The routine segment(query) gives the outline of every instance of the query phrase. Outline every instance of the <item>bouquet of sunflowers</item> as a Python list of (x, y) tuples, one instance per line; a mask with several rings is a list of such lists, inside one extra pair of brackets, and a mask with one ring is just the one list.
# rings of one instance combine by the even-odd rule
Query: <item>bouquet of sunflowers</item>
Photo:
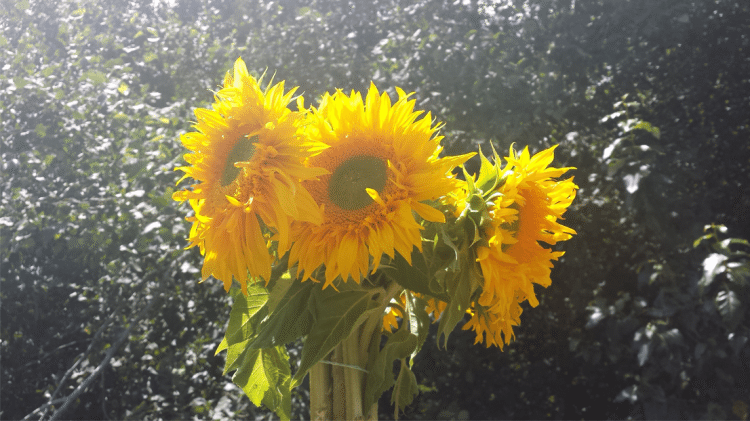
[[(285, 92), (283, 82), (261, 89), (260, 81), (251, 76), (240, 58), (215, 96), (213, 109), (196, 109), (195, 131), (182, 135), (188, 165), (177, 168), (196, 183), (174, 194), (175, 201), (188, 201), (193, 210), (188, 247), (198, 246), (203, 257), (202, 278), (218, 278), (234, 299), (227, 330), (216, 352), (227, 351), (224, 373), (234, 371), (233, 380), (257, 406), (263, 404), (287, 420), (291, 413), (291, 392), (309, 372), (311, 419), (376, 419), (378, 397), (391, 388), (396, 417), (419, 391), (410, 363), (425, 341), (431, 323), (438, 323), (438, 340), (446, 343), (451, 332), (464, 317), (470, 318), (462, 327), (476, 332), (476, 342), (502, 348), (514, 338), (513, 327), (519, 325), (522, 301), (538, 306), (533, 284), (549, 286), (551, 263), (564, 253), (544, 247), (569, 239), (575, 232), (558, 222), (576, 195), (573, 178), (560, 179), (570, 168), (551, 168), (554, 147), (531, 156), (527, 148), (518, 153), (512, 146), (503, 161), (494, 150), (489, 158), (478, 152), (481, 163), (478, 175), (469, 175), (461, 165), (475, 154), (441, 157), (439, 128), (429, 114), (414, 110), (415, 100), (399, 88), (396, 102), (372, 84), (364, 98), (360, 92), (324, 94), (318, 106), (306, 107), (301, 96), (296, 97), (296, 111), (291, 110), (295, 89)], [(286, 345), (303, 338), (299, 365), (292, 374)], [(463, 179), (454, 174), (461, 166)]]

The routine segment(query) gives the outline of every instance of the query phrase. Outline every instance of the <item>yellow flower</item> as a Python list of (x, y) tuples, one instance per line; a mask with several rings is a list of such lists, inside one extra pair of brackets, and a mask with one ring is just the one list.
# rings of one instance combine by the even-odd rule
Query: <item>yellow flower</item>
[(430, 112), (420, 119), (421, 112), (414, 112), (414, 101), (398, 88), (399, 100), (392, 104), (388, 94), (380, 94), (372, 84), (364, 101), (359, 92), (326, 94), (317, 109), (313, 108), (305, 127), (305, 133), (312, 141), (324, 143), (329, 147), (310, 159), (308, 165), (325, 169), (331, 174), (302, 183), (323, 210), (323, 222), (319, 225), (306, 221), (294, 222), (292, 232), (295, 242), (291, 247), (289, 264), (298, 263), (297, 274), (304, 272), (304, 280), (314, 278), (313, 271), (325, 264), (324, 289), (340, 277), (345, 283), (351, 276), (357, 283), (371, 270), (376, 271), (384, 254), (393, 258), (396, 251), (410, 263), (413, 247), (421, 248), (420, 224), (415, 220), (412, 211), (428, 221), (444, 222), (444, 215), (427, 203), (451, 191), (457, 184), (450, 171), (472, 155), (439, 158), (441, 136), (436, 135), (439, 126), (433, 126)]
[(185, 173), (181, 180), (190, 177), (197, 181), (191, 188), (176, 192), (172, 197), (178, 201), (188, 200), (196, 215), (186, 218), (192, 222), (188, 247), (198, 246), (205, 257), (202, 270), (203, 281), (211, 275), (221, 280), (228, 292), (234, 276), (246, 292), (248, 278), (270, 278), (273, 256), (269, 249), (271, 239), (277, 241), (278, 255), (285, 253), (290, 244), (289, 228), (293, 219), (319, 225), (323, 218), (312, 197), (301, 185), (301, 181), (315, 178), (326, 171), (304, 167), (304, 159), (315, 152), (315, 146), (297, 135), (302, 115), (287, 108), (295, 89), (285, 93), (283, 81), (262, 91), (257, 80), (249, 74), (243, 60), (237, 59), (232, 74), (227, 72), (222, 89), (216, 93), (213, 110), (196, 108), (197, 123), (193, 127), (197, 130), (181, 136), (182, 143), (190, 152), (184, 156), (189, 165), (177, 168)]
[(562, 225), (558, 222), (575, 197), (576, 186), (572, 177), (561, 181), (555, 180), (572, 168), (559, 168), (549, 167), (554, 157), (554, 146), (531, 157), (527, 147), (519, 155), (511, 147), (506, 166), (499, 173), (504, 180), (496, 187), (488, 204), (490, 223), (483, 227), (481, 235), (487, 243), (477, 243), (474, 250), (482, 270), (483, 280), (482, 292), (474, 304), (476, 311), (472, 312), (472, 319), (463, 329), (475, 329), (478, 342), (484, 331), (487, 345), (497, 345), (502, 348), (501, 332), (506, 344), (513, 340), (512, 325), (518, 325), (521, 310), (519, 304), (527, 299), (532, 307), (538, 306), (533, 284), (549, 287), (552, 262), (564, 254), (560, 251), (553, 251), (545, 247), (541, 243), (552, 245), (571, 238), (575, 231)]
[(383, 324), (382, 331), (392, 332), (396, 329), (398, 329), (398, 318), (403, 319), (403, 314), (402, 309), (406, 307), (406, 297), (404, 292), (396, 299), (398, 302), (392, 302), (394, 305), (386, 308), (386, 311), (383, 317)]

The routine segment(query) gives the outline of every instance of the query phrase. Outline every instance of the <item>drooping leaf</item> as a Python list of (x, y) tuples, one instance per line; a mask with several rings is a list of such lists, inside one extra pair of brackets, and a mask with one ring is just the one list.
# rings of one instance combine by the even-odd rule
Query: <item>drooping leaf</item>
[(401, 255), (396, 254), (391, 262), (392, 266), (384, 267), (381, 269), (388, 277), (396, 282), (401, 286), (414, 292), (431, 295), (437, 295), (441, 293), (438, 286), (435, 282), (434, 277), (430, 275), (423, 255), (417, 251), (412, 254), (412, 262), (411, 266)]
[(417, 336), (417, 344), (410, 356), (410, 364), (413, 364), (413, 359), (420, 351), (428, 335), (431, 322), (429, 315), (426, 310), (426, 306), (427, 304), (425, 300), (407, 291), (406, 294), (406, 311), (408, 318), (410, 333)]
[(443, 345), (446, 346), (450, 334), (458, 323), (464, 316), (471, 303), (471, 297), (474, 292), (479, 286), (479, 278), (475, 268), (473, 267), (473, 262), (469, 262), (466, 256), (470, 253), (462, 253), (461, 270), (457, 273), (452, 273), (450, 277), (446, 277), (446, 287), (449, 296), (448, 305), (441, 315), (436, 338), (439, 344), (441, 337), (444, 337)]
[(264, 405), (275, 412), (283, 420), (289, 420), (291, 416), (291, 371), (288, 363), (289, 358), (284, 345), (276, 347), (261, 349), (246, 349), (242, 363), (232, 378), (233, 382), (238, 385), (256, 406)]
[(293, 379), (293, 388), (301, 383), (308, 370), (330, 352), (335, 346), (348, 337), (352, 330), (375, 310), (380, 308), (377, 301), (371, 298), (380, 290), (349, 290), (335, 291), (332, 287), (325, 290), (315, 287), (308, 305), (313, 321), (302, 350), (300, 365)]
[(404, 411), (405, 408), (412, 403), (419, 391), (416, 377), (406, 362), (402, 358), (399, 375), (395, 383), (391, 398), (391, 404), (394, 405), (394, 418), (398, 420), (398, 415), (399, 411)]
[[(312, 291), (319, 287), (315, 283), (294, 281), (288, 288), (285, 295), (278, 302), (273, 310), (258, 328), (259, 332), (257, 336), (248, 346), (255, 349), (266, 348), (282, 345), (293, 341), (307, 334), (310, 330), (313, 320), (313, 315), (308, 308), (308, 304)], [(283, 289), (286, 285), (282, 282), (276, 284)]]
[(368, 372), (363, 407), (367, 408), (378, 400), (380, 396), (394, 385), (395, 381), (393, 373), (393, 362), (397, 360), (406, 358), (416, 350), (419, 344), (419, 340), (417, 336), (410, 331), (404, 323), (398, 331), (389, 337), (383, 349), (381, 351), (379, 341), (372, 341), (370, 346), (368, 364), (367, 368)]
[(223, 350), (227, 349), (227, 357), (223, 375), (232, 370), (236, 369), (241, 362), (241, 357), (245, 349), (247, 343), (258, 334), (258, 325), (260, 321), (259, 312), (263, 307), (268, 299), (268, 293), (265, 288), (258, 284), (248, 285), (248, 294), (246, 297), (238, 288), (231, 291), (233, 298), (233, 303), (225, 336), (216, 351), (216, 355)]

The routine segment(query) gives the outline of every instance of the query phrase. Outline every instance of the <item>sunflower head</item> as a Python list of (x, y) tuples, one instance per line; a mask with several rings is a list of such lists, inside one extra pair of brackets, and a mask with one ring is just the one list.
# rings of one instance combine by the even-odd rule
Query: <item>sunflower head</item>
[(308, 166), (324, 168), (329, 174), (302, 183), (323, 210), (322, 222), (319, 226), (306, 221), (295, 222), (292, 229), (295, 241), (290, 254), (290, 264), (297, 262), (298, 274), (304, 271), (304, 279), (316, 279), (315, 270), (325, 265), (324, 287), (333, 284), (336, 279), (360, 281), (368, 272), (377, 270), (384, 255), (393, 258), (396, 252), (410, 262), (413, 248), (421, 249), (420, 225), (413, 213), (426, 220), (444, 222), (444, 214), (431, 206), (431, 202), (454, 189), (457, 184), (451, 173), (454, 167), (469, 158), (472, 154), (455, 157), (440, 158), (442, 136), (436, 135), (440, 125), (433, 125), (431, 115), (414, 110), (414, 100), (397, 87), (398, 99), (394, 104), (388, 95), (380, 93), (372, 84), (364, 99), (359, 92), (325, 94), (318, 108), (313, 108), (306, 121), (305, 134), (310, 141), (324, 144), (326, 148), (308, 160)]
[(237, 59), (232, 72), (225, 75), (223, 87), (215, 95), (213, 109), (196, 109), (195, 131), (182, 135), (182, 143), (190, 152), (184, 156), (189, 165), (176, 168), (184, 172), (182, 179), (191, 178), (197, 181), (190, 188), (176, 192), (172, 197), (178, 201), (189, 201), (196, 215), (188, 218), (192, 223), (189, 247), (198, 246), (205, 257), (202, 272), (203, 279), (213, 276), (223, 281), (227, 291), (234, 277), (246, 292), (248, 278), (269, 280), (274, 248), (282, 255), (290, 246), (289, 228), (293, 219), (318, 224), (323, 220), (320, 209), (300, 183), (305, 180), (313, 179), (326, 171), (306, 167), (303, 162), (317, 147), (299, 135), (303, 115), (287, 108), (295, 89), (285, 92), (283, 82), (261, 89), (259, 81), (249, 74), (243, 60)]
[(550, 250), (542, 244), (552, 245), (572, 237), (575, 231), (558, 223), (574, 198), (577, 187), (572, 178), (557, 180), (570, 169), (549, 167), (554, 157), (554, 146), (531, 157), (527, 147), (519, 154), (511, 147), (504, 168), (496, 153), (494, 165), (481, 154), (482, 165), (476, 179), (467, 174), (466, 183), (445, 198), (453, 206), (457, 222), (465, 236), (464, 241), (471, 245), (470, 250), (481, 269), (480, 288), (474, 291), (470, 322), (463, 328), (476, 330), (478, 342), (483, 340), (488, 344), (501, 346), (513, 338), (512, 327), (520, 323), (520, 303), (528, 300), (532, 307), (539, 305), (532, 284), (550, 285), (550, 271), (553, 260), (557, 260), (563, 253)]

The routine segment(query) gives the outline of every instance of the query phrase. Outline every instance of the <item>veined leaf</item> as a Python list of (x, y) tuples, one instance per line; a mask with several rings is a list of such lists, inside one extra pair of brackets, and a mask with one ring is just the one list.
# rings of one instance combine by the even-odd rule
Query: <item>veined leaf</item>
[[(301, 282), (295, 281), (289, 286), (284, 295), (267, 318), (260, 324), (258, 336), (247, 345), (254, 349), (268, 348), (285, 344), (293, 341), (307, 334), (310, 330), (314, 316), (310, 312), (308, 305), (312, 291), (320, 288), (314, 282)], [(280, 279), (276, 286), (283, 289), (286, 285)], [(270, 301), (277, 300), (273, 296)]]
[(394, 386), (391, 398), (391, 404), (394, 405), (394, 419), (398, 419), (398, 415), (399, 411), (403, 411), (414, 399), (419, 392), (416, 377), (405, 360), (401, 360), (401, 365), (399, 375)]
[(422, 253), (416, 252), (412, 254), (412, 262), (411, 266), (400, 254), (395, 254), (391, 267), (383, 267), (381, 270), (391, 279), (403, 287), (407, 289), (418, 293), (431, 295), (434, 296), (439, 295), (443, 292), (438, 290), (439, 286), (436, 282), (433, 276), (429, 276), (429, 270)]
[(247, 349), (241, 365), (232, 378), (233, 382), (238, 385), (256, 406), (264, 405), (275, 412), (283, 420), (289, 420), (291, 415), (291, 372), (288, 360), (289, 358), (284, 345), (276, 347), (261, 349)]
[(408, 317), (409, 329), (411, 334), (417, 336), (417, 343), (415, 348), (410, 355), (410, 367), (413, 363), (413, 359), (420, 351), (428, 335), (431, 322), (429, 315), (426, 310), (427, 304), (425, 300), (416, 296), (408, 291), (406, 293), (406, 314)]
[(380, 309), (378, 301), (372, 299), (373, 295), (382, 290), (358, 290), (336, 291), (331, 288), (324, 290), (317, 288), (312, 292), (309, 308), (314, 320), (306, 339), (302, 352), (300, 366), (293, 379), (293, 387), (299, 385), (310, 368), (328, 354), (335, 346), (348, 337), (352, 330), (362, 322), (363, 318), (370, 316), (372, 311)]
[(381, 351), (379, 341), (372, 341), (370, 346), (368, 364), (367, 368), (368, 372), (363, 407), (368, 408), (379, 399), (380, 396), (394, 385), (395, 381), (393, 373), (393, 361), (406, 358), (416, 350), (419, 344), (418, 337), (407, 329), (406, 325), (402, 324), (401, 328), (397, 332), (390, 336)]
[(446, 277), (445, 283), (450, 299), (446, 308), (441, 315), (436, 338), (439, 346), (440, 338), (444, 336), (443, 347), (447, 346), (448, 337), (456, 325), (464, 316), (471, 303), (471, 297), (474, 292), (479, 286), (479, 277), (476, 270), (473, 266), (473, 262), (468, 261), (468, 252), (462, 253), (461, 270), (457, 273), (453, 273), (452, 276)]
[(257, 328), (261, 318), (259, 312), (267, 302), (268, 298), (268, 293), (265, 288), (257, 284), (248, 286), (248, 295), (246, 296), (238, 289), (232, 290), (233, 299), (233, 303), (228, 325), (224, 338), (217, 349), (216, 354), (227, 348), (227, 357), (224, 369), (224, 374), (232, 370), (236, 369), (241, 362), (241, 356), (243, 353), (247, 342), (256, 336), (258, 332)]

